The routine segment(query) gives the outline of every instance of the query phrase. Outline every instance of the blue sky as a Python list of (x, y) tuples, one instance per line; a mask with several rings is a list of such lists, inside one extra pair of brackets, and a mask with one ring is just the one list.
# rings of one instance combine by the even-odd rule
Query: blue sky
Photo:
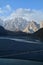
[(0, 7), (2, 8), (8, 4), (14, 9), (21, 8), (25, 8), (38, 9), (43, 9), (43, 0), (0, 0)]

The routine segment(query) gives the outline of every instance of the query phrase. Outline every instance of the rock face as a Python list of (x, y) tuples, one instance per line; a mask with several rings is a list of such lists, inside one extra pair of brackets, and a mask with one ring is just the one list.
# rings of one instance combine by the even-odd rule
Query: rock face
[(39, 29), (38, 25), (39, 26), (36, 22), (33, 21), (29, 23), (27, 27), (22, 31), (24, 32), (31, 33), (35, 32)]
[(40, 28), (43, 28), (43, 21), (41, 21), (40, 24)]
[(30, 24), (30, 30), (32, 28), (34, 32), (38, 30), (38, 24), (36, 22), (32, 21)]

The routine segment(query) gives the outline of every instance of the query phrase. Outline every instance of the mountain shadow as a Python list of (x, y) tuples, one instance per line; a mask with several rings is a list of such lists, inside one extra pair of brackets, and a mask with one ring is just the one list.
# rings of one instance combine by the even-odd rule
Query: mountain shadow
[(31, 35), (30, 33), (28, 34), (29, 33), (25, 33), (21, 31), (11, 31), (4, 29), (1, 25), (0, 27), (0, 36), (5, 36), (16, 37), (20, 38), (24, 37), (25, 38)]
[(5, 36), (17, 38), (28, 39), (26, 40), (30, 39), (34, 39), (41, 40), (43, 41), (43, 28), (40, 29), (34, 33), (30, 34), (32, 33), (25, 33), (21, 31), (14, 31), (16, 32), (12, 31), (6, 30), (1, 26), (0, 27), (0, 36)]
[(6, 36), (7, 35), (7, 31), (3, 28), (5, 27), (0, 26), (0, 36)]
[(37, 39), (42, 40), (43, 42), (43, 28), (40, 29), (31, 35)]

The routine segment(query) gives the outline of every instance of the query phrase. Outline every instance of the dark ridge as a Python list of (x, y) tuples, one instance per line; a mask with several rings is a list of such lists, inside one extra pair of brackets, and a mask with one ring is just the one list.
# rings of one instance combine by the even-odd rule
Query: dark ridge
[(20, 31), (13, 31), (5, 30), (1, 25), (0, 28), (0, 36), (14, 36), (12, 37), (17, 36), (30, 36), (32, 34), (28, 33), (30, 34)]
[(43, 28), (40, 29), (34, 33), (33, 32), (33, 37), (34, 37), (40, 40), (43, 40)]
[(2, 35), (6, 36), (7, 32), (1, 25), (0, 28), (0, 36), (4, 36)]

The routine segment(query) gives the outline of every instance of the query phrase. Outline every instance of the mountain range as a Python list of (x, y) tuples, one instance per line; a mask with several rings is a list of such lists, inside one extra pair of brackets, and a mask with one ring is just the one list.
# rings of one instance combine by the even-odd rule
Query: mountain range
[(19, 17), (14, 17), (16, 18), (5, 20), (4, 22), (1, 18), (0, 21), (0, 25), (4, 27), (6, 30), (13, 31), (20, 31), (28, 33), (33, 33), (40, 29), (41, 28), (43, 28), (43, 21), (38, 24), (38, 23), (32, 20), (33, 21), (27, 21), (26, 19)]
[[(41, 20), (43, 20), (43, 17), (42, 14), (40, 14), (40, 11), (38, 11), (36, 12), (36, 10), (31, 10), (31, 9), (23, 9), (23, 8), (16, 9), (15, 11), (10, 14), (9, 16), (7, 16), (7, 18), (5, 18), (5, 21), (7, 25), (6, 26), (4, 26), (7, 29), (12, 31), (19, 31), (20, 30), (20, 31), (27, 32), (27, 33), (33, 33), (40, 29), (41, 26), (43, 26), (43, 25), (41, 25), (43, 23), (43, 21), (40, 23)], [(8, 22), (9, 21), (9, 22)], [(7, 22), (8, 22), (8, 23)]]
[[(0, 16), (0, 25), (4, 27), (6, 30), (15, 31), (20, 31), (28, 33), (33, 33), (40, 29), (41, 28), (43, 28), (43, 14), (42, 16), (43, 12), (37, 11), (33, 9), (34, 10), (29, 9), (19, 8), (17, 9), (10, 14), (11, 15), (5, 16)], [(42, 21), (41, 22), (41, 20), (42, 20)]]

